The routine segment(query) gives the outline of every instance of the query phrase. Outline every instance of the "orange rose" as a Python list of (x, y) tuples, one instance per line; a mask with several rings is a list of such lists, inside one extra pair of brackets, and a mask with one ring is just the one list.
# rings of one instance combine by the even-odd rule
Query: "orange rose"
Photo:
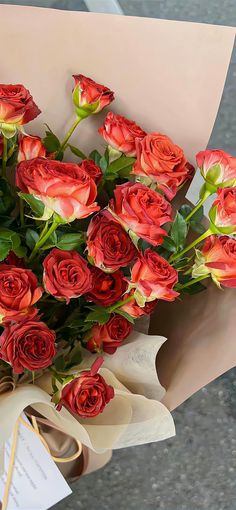
[(227, 236), (210, 235), (206, 240), (201, 250), (196, 250), (196, 259), (192, 275), (196, 278), (205, 275), (210, 275), (215, 283), (220, 287), (221, 285), (227, 287), (236, 287), (236, 240)]
[(32, 159), (39, 157), (45, 157), (46, 155), (46, 150), (44, 146), (40, 137), (36, 136), (23, 135), (19, 137), (19, 141), (18, 162), (19, 162)]
[(0, 129), (8, 139), (9, 138), (14, 136), (18, 127), (29, 122), (39, 115), (40, 111), (36, 104), (35, 104), (29, 91), (21, 84), (12, 85), (0, 84)]
[(99, 128), (99, 132), (103, 137), (107, 143), (115, 149), (122, 152), (128, 156), (136, 156), (136, 141), (141, 140), (145, 137), (146, 133), (134, 122), (120, 115), (109, 112), (106, 117), (103, 127)]
[(173, 199), (179, 187), (188, 177), (189, 170), (187, 166), (187, 161), (183, 151), (181, 148), (173, 143), (170, 138), (165, 135), (158, 133), (147, 134), (141, 141), (136, 141), (137, 157), (137, 161), (134, 166), (132, 173), (136, 175), (146, 177), (150, 182), (154, 181), (159, 189), (163, 191), (169, 200)]
[(114, 99), (114, 93), (108, 88), (81, 74), (78, 75), (73, 75), (75, 82), (75, 86), (73, 92), (73, 101), (76, 108), (77, 115), (82, 118), (85, 118), (91, 114), (99, 113), (104, 107), (109, 105)]

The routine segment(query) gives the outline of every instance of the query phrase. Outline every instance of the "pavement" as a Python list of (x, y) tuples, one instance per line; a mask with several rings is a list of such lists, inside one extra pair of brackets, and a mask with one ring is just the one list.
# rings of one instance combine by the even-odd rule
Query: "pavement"
[[(236, 467), (236, 374), (235, 368), (200, 391), (173, 413), (177, 431), (176, 437), (163, 442), (115, 451), (110, 464), (98, 472), (83, 478), (72, 486), (73, 494), (65, 500), (55, 506), (51, 510), (98, 510), (133, 510), (160, 510), (236, 510), (236, 484), (235, 479)], [(235, 0), (120, 0), (120, 4), (126, 15), (134, 15), (236, 26), (236, 5)], [(210, 142), (210, 146), (223, 148), (236, 155), (236, 51), (234, 51), (220, 108)], [(56, 0), (8, 1), (1, 0), (1, 3), (38, 5), (73, 10), (87, 10), (82, 0)]]

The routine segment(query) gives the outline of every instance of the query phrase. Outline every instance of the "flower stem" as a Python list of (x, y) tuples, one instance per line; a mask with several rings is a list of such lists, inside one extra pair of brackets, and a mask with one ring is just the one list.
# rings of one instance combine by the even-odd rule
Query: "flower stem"
[(112, 306), (107, 309), (110, 313), (114, 311), (118, 308), (119, 308), (128, 303), (134, 299), (134, 298), (133, 294), (131, 297), (130, 295), (127, 299), (118, 301), (115, 305)]
[(176, 254), (171, 256), (169, 260), (170, 263), (177, 259), (181, 257), (187, 252), (191, 250), (193, 248), (198, 244), (202, 242), (205, 238), (209, 237), (212, 233), (211, 229), (208, 229), (206, 232), (196, 239), (189, 245), (180, 252)]
[(24, 203), (22, 198), (19, 198), (19, 203), (20, 219), (21, 227), (24, 227)]
[(81, 117), (77, 117), (75, 121), (70, 128), (61, 144), (59, 149), (58, 152), (60, 152), (64, 150), (68, 141), (73, 133), (77, 126), (80, 122), (82, 119)]
[(6, 178), (6, 168), (8, 156), (7, 153), (7, 139), (3, 134), (3, 148), (2, 165), (2, 177)]
[(203, 198), (202, 198), (192, 210), (189, 214), (185, 219), (186, 222), (188, 222), (191, 218), (200, 208), (206, 200), (211, 194), (211, 192), (209, 191), (205, 191)]
[(184, 289), (185, 288), (190, 287), (190, 286), (195, 284), (195, 283), (199, 282), (204, 279), (209, 278), (210, 275), (204, 275), (200, 276), (187, 282), (187, 283), (181, 285), (180, 283), (177, 287), (176, 287), (178, 291), (180, 291)]
[(45, 243), (50, 236), (57, 228), (59, 224), (57, 224), (59, 223), (54, 221), (51, 226), (44, 235), (44, 236), (41, 237), (35, 245), (35, 246), (29, 258), (29, 261), (32, 261), (35, 256), (39, 250)]

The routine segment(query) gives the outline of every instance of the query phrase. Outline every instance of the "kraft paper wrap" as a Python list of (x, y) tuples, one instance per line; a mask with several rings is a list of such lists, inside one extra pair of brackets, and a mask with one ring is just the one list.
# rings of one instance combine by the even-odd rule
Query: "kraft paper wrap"
[[(115, 90), (117, 98), (111, 109), (135, 120), (147, 131), (160, 131), (167, 134), (183, 147), (190, 161), (194, 162), (195, 153), (206, 147), (216, 116), (223, 89), (234, 40), (235, 30), (228, 27), (150, 19), (24, 7), (0, 5), (1, 32), (0, 43), (5, 50), (1, 63), (1, 82), (10, 83), (20, 82), (29, 88), (43, 113), (26, 128), (32, 134), (42, 134), (45, 121), (61, 138), (70, 126), (74, 116), (71, 98), (72, 74), (83, 73)], [(163, 439), (174, 434), (174, 425), (167, 407), (174, 408), (199, 388), (232, 366), (236, 356), (233, 340), (233, 309), (236, 297), (231, 291), (222, 293), (210, 287), (206, 294), (186, 299), (183, 303), (159, 304), (151, 324), (151, 332), (168, 335), (168, 340), (160, 350), (157, 359), (157, 370), (167, 390), (166, 395), (157, 378), (153, 362), (164, 338), (136, 333), (117, 352), (114, 357), (105, 356), (105, 363), (100, 373), (115, 387), (115, 398), (100, 416), (91, 421), (78, 422), (65, 408), (58, 414), (50, 400), (47, 376), (36, 383), (42, 386), (25, 385), (1, 396), (1, 432), (0, 439), (2, 447), (21, 411), (30, 404), (46, 418), (96, 452)], [(102, 140), (96, 133), (96, 128), (101, 125), (104, 113), (87, 120), (73, 136), (72, 142), (86, 152), (103, 146)], [(196, 190), (199, 186), (198, 176), (194, 182), (193, 201), (197, 199)]]

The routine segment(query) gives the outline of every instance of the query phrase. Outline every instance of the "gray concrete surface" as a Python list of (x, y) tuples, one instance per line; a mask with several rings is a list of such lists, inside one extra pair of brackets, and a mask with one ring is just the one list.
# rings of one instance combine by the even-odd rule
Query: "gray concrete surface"
[[(174, 414), (177, 431), (176, 437), (165, 442), (121, 450), (114, 453), (111, 463), (103, 470), (83, 478), (73, 486), (73, 494), (68, 498), (54, 507), (53, 510), (74, 510), (78, 509), (103, 510), (152, 510), (156, 509), (173, 510), (236, 510), (236, 484), (235, 480), (236, 468), (236, 371), (232, 370), (202, 390), (183, 405)], [(150, 16), (162, 18), (231, 25), (236, 26), (236, 0), (119, 0), (126, 15)], [(219, 113), (210, 142), (210, 146), (220, 146), (236, 155), (236, 52), (234, 52)], [(57, 0), (3, 1), (1, 3), (36, 5), (75, 10), (86, 10), (82, 0)]]

